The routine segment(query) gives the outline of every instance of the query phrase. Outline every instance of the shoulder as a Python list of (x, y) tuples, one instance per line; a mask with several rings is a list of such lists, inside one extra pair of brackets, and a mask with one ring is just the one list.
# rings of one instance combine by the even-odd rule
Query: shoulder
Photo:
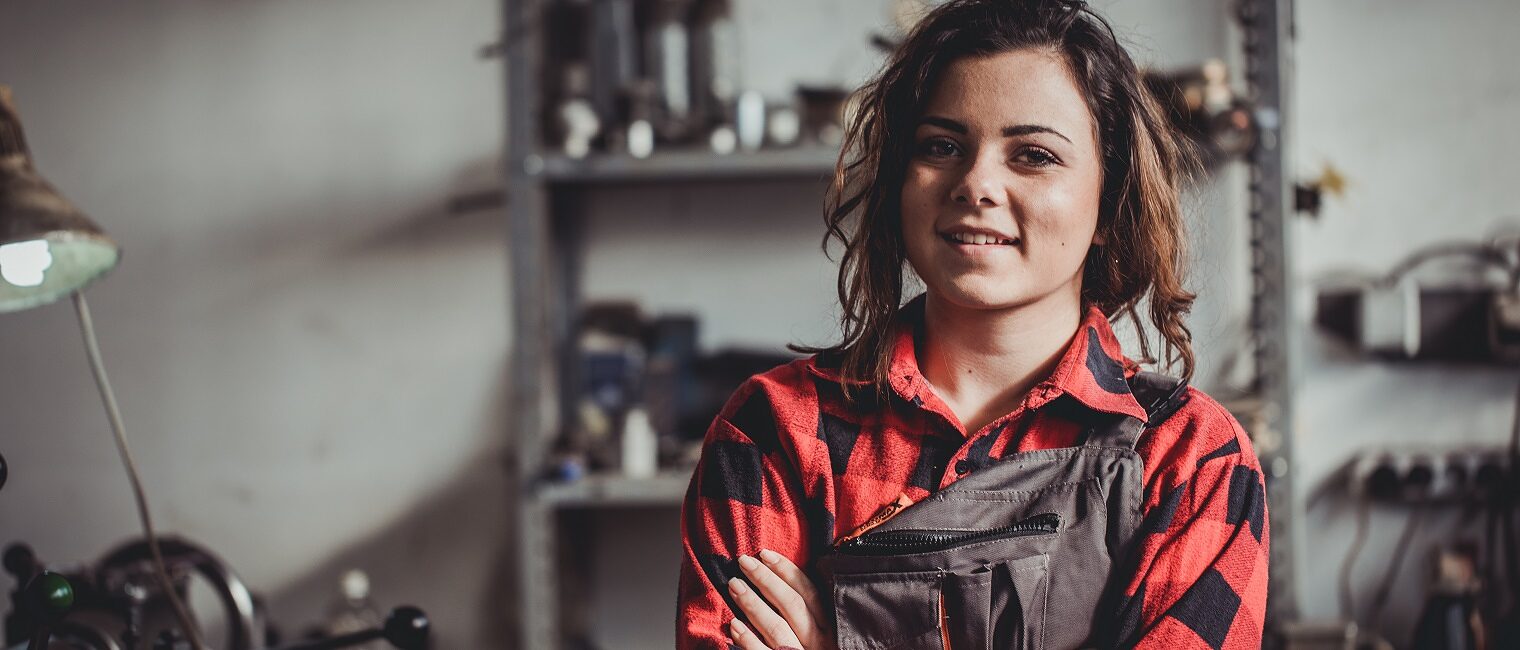
[(718, 423), (725, 423), (743, 434), (764, 450), (771, 451), (784, 447), (793, 447), (798, 432), (816, 430), (818, 414), (818, 401), (814, 375), (808, 371), (809, 358), (792, 361), (749, 377), (730, 396), (718, 415)]
[(818, 389), (815, 382), (817, 377), (809, 371), (811, 359), (805, 358), (792, 361), (751, 376), (736, 389), (719, 415), (732, 421), (747, 419), (760, 412), (775, 414), (788, 412), (797, 408), (817, 403)]
[(1148, 484), (1158, 479), (1173, 484), (1186, 480), (1199, 471), (1212, 471), (1239, 466), (1259, 471), (1260, 464), (1248, 435), (1234, 415), (1214, 398), (1194, 387), (1189, 387), (1187, 402), (1159, 426), (1147, 431), (1139, 440), (1136, 448), (1144, 460)]

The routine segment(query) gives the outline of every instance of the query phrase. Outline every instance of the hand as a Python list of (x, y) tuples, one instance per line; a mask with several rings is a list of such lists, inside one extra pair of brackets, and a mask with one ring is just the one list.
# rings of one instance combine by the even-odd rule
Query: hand
[[(739, 564), (759, 594), (738, 577), (729, 581), (729, 590), (736, 604), (758, 630), (758, 634), (736, 618), (729, 623), (729, 637), (742, 650), (835, 650), (836, 645), (832, 630), (820, 602), (817, 590), (805, 574), (787, 558), (773, 551), (761, 550), (758, 559), (741, 555)], [(766, 600), (775, 605), (779, 612), (767, 605)]]

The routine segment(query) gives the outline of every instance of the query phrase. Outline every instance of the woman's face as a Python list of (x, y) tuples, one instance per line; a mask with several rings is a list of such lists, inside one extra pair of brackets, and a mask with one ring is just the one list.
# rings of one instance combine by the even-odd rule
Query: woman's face
[(1021, 50), (955, 61), (944, 72), (915, 131), (913, 149), (901, 195), (903, 235), (908, 259), (932, 296), (964, 308), (989, 309), (1025, 306), (1053, 296), (1079, 297), (1083, 262), (1091, 244), (1103, 243), (1096, 232), (1103, 175), (1093, 120), (1080, 90), (1059, 55), (1043, 50)]

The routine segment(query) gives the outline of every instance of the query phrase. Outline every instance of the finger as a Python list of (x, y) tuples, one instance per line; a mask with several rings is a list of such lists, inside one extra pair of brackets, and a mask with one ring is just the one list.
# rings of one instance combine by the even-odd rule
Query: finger
[(800, 638), (810, 638), (816, 629), (814, 618), (808, 609), (805, 600), (790, 584), (774, 572), (768, 565), (748, 556), (741, 556), (739, 562), (741, 569), (748, 575), (755, 586), (787, 622), (791, 630)]
[(759, 559), (767, 565), (799, 594), (816, 624), (828, 620), (823, 616), (824, 611), (818, 591), (810, 578), (788, 558), (781, 554), (770, 550), (762, 549), (759, 554)]
[(749, 587), (742, 578), (733, 578), (728, 583), (731, 596), (748, 619), (753, 630), (771, 647), (782, 645), (801, 646), (796, 634), (785, 620), (765, 602), (757, 592)]
[(760, 638), (752, 632), (740, 621), (736, 618), (731, 621), (728, 627), (728, 634), (733, 643), (742, 650), (770, 650)]

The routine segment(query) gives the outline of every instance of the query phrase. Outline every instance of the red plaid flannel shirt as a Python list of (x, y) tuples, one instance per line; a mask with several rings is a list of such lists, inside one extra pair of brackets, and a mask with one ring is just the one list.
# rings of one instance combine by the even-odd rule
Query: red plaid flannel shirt
[[(677, 647), (681, 649), (730, 649), (724, 626), (734, 617), (726, 596), (726, 580), (739, 574), (736, 557), (771, 548), (811, 571), (813, 560), (902, 494), (916, 501), (1009, 453), (1073, 446), (1085, 415), (1094, 411), (1146, 416), (1131, 394), (1110, 392), (1097, 385), (1092, 368), (1135, 372), (1139, 366), (1124, 356), (1103, 312), (1092, 307), (1051, 376), (1031, 390), (1021, 406), (969, 436), (919, 373), (913, 338), (922, 321), (922, 296), (903, 309), (896, 330), (891, 382), (894, 394), (884, 406), (863, 404), (851, 409), (843, 400), (837, 371), (815, 357), (792, 362), (751, 378), (735, 392), (710, 428), (683, 506), (683, 556), (678, 595)], [(1145, 431), (1136, 447), (1144, 463), (1144, 515), (1135, 574), (1126, 578), (1125, 601), (1108, 624), (1119, 628), (1122, 645), (1143, 648), (1259, 648), (1266, 601), (1269, 540), (1263, 477), (1249, 440), (1235, 418), (1210, 397), (1190, 387), (1191, 400), (1159, 427)]]

